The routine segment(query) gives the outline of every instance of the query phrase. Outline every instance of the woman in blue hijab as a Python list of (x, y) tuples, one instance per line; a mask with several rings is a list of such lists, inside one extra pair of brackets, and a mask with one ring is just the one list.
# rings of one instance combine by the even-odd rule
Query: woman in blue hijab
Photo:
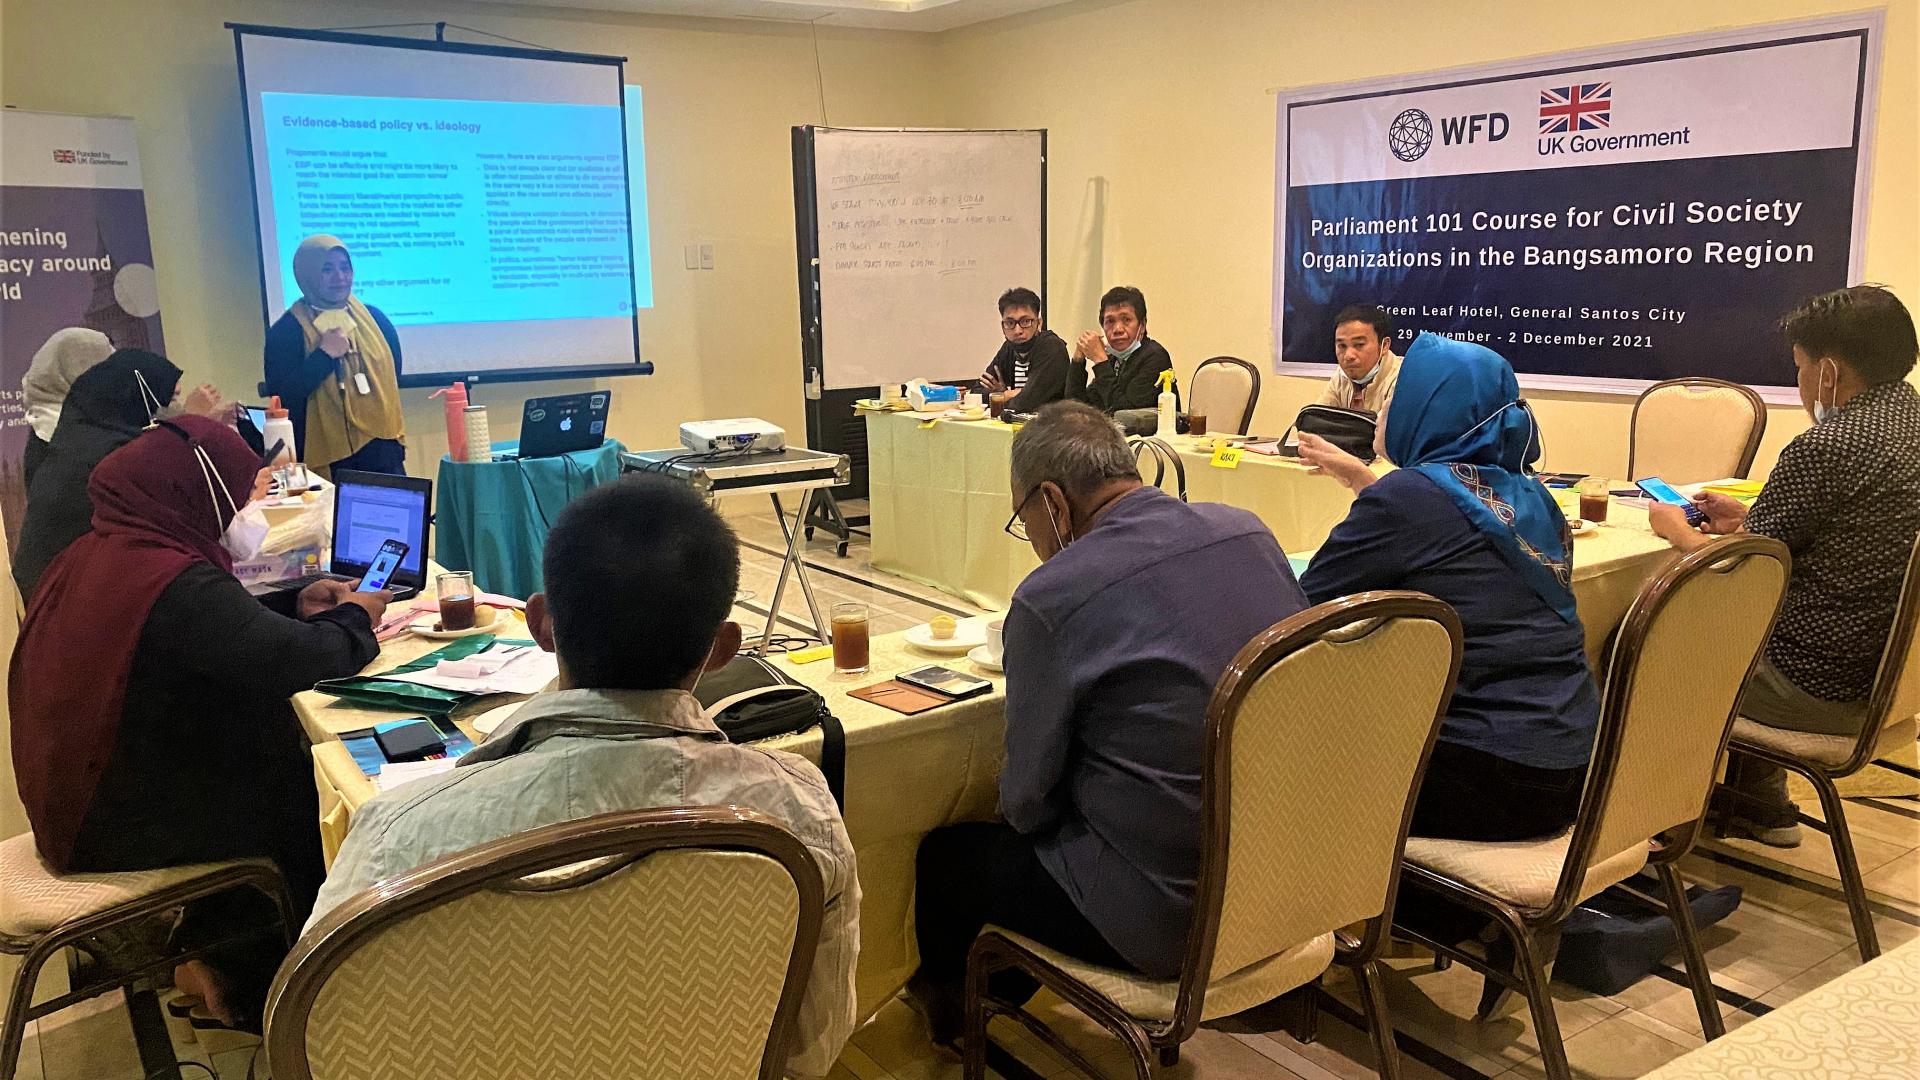
[(1577, 809), (1600, 707), (1571, 590), (1571, 542), (1566, 521), (1549, 492), (1530, 472), (1541, 451), (1537, 428), (1506, 360), (1482, 346), (1425, 333), (1406, 352), (1394, 398), (1382, 425), (1381, 446), (1398, 469), (1378, 478), (1365, 465), (1320, 440), (1304, 435), (1300, 456), (1359, 492), (1349, 514), (1315, 555), (1300, 583), (1315, 604), (1368, 590), (1411, 589), (1437, 596), (1459, 611), (1465, 634), (1463, 668), (1415, 809), (1413, 835), (1502, 842), (1554, 834), (1570, 825)]

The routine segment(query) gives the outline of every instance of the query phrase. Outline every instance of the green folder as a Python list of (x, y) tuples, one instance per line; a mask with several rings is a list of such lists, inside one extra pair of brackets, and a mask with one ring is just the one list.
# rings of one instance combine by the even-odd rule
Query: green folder
[[(355, 676), (349, 678), (326, 680), (315, 685), (314, 690), (371, 708), (389, 709), (434, 717), (446, 717), (457, 708), (480, 695), (396, 681), (379, 676)], [(440, 660), (459, 660), (484, 650), (495, 643), (530, 646), (536, 643), (522, 639), (503, 639), (489, 633), (460, 639), (404, 665), (383, 672), (382, 676), (432, 669)]]

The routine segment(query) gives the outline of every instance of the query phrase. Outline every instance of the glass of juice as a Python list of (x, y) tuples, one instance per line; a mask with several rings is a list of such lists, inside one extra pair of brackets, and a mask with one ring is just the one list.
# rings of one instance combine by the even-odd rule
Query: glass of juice
[(1606, 520), (1609, 502), (1609, 482), (1606, 478), (1589, 476), (1579, 482), (1579, 495), (1580, 517), (1587, 522), (1601, 523)]
[(451, 631), (471, 629), (475, 624), (475, 595), (471, 572), (461, 571), (442, 572), (436, 579), (436, 590), (442, 630)]
[(863, 673), (869, 668), (870, 614), (867, 604), (859, 602), (839, 602), (832, 605), (830, 634), (836, 673), (852, 674)]

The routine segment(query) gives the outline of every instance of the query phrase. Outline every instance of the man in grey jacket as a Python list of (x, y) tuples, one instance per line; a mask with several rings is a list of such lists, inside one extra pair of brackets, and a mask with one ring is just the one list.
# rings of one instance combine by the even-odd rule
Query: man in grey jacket
[(466, 848), (541, 826), (607, 812), (665, 806), (733, 804), (759, 810), (795, 833), (819, 863), (826, 903), (821, 935), (787, 1071), (803, 1079), (826, 1076), (854, 1025), (859, 892), (853, 851), (838, 809), (819, 770), (803, 757), (729, 742), (690, 693), (703, 672), (723, 667), (739, 648), (741, 629), (728, 619), (738, 583), (738, 541), (720, 516), (686, 486), (660, 477), (633, 477), (594, 489), (570, 503), (549, 535), (544, 555), (546, 591), (528, 600), (528, 628), (541, 647), (558, 655), (558, 688), (536, 695), (447, 774), (387, 791), (361, 808), (320, 893), (309, 928), (349, 897), (381, 880)]

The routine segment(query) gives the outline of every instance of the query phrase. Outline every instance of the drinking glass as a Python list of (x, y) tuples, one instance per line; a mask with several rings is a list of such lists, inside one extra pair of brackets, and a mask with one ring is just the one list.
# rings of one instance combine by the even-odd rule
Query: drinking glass
[(1579, 492), (1580, 516), (1583, 520), (1600, 524), (1606, 520), (1609, 502), (1609, 482), (1607, 478), (1590, 476), (1579, 481)]
[(870, 615), (868, 605), (861, 602), (838, 602), (831, 607), (831, 636), (835, 673), (850, 674), (863, 673), (869, 669)]
[(475, 596), (471, 572), (463, 571), (442, 572), (436, 579), (436, 593), (439, 607), (441, 628), (446, 631), (469, 630), (475, 625)]

